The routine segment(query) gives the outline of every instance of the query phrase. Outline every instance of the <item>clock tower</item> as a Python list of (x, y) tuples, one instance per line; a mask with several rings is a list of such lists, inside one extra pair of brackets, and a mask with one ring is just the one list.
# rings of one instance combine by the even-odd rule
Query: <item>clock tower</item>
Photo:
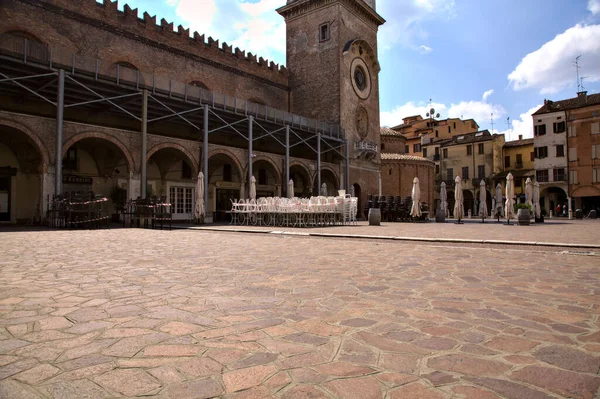
[[(380, 168), (379, 148), (380, 144), (379, 87), (378, 81), (380, 69), (377, 54), (377, 30), (385, 21), (376, 11), (375, 0), (288, 0), (286, 5), (276, 10), (285, 18), (287, 38), (287, 67), (289, 72), (290, 100), (290, 112), (340, 125), (344, 130), (350, 145), (350, 185), (363, 204), (367, 194), (377, 194)], [(345, 181), (345, 169), (341, 174), (341, 182)]]

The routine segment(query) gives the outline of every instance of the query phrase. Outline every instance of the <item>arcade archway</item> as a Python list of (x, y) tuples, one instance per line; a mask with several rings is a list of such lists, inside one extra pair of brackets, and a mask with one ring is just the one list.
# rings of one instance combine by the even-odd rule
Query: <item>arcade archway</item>
[(245, 181), (242, 177), (241, 169), (239, 164), (232, 154), (222, 152), (218, 152), (209, 157), (208, 162), (208, 181), (209, 185), (207, 215), (214, 215), (214, 221), (224, 221), (228, 219), (228, 215), (226, 212), (231, 210), (231, 200), (240, 198), (246, 196), (244, 185)]

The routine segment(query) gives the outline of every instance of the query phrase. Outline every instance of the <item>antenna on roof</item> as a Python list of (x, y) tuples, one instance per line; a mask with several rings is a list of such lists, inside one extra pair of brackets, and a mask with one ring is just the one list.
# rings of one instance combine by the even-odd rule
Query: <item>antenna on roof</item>
[(491, 114), (491, 132), (493, 135), (494, 131), (494, 126), (493, 111)]
[(579, 71), (580, 67), (578, 63), (578, 61), (581, 56), (580, 54), (579, 56), (577, 56), (574, 63), (573, 63), (576, 69), (577, 77), (577, 91), (579, 92), (581, 91), (580, 87), (581, 88), (579, 75)]
[(580, 82), (580, 90), (581, 92), (585, 91), (585, 87), (584, 89), (583, 83), (584, 79), (589, 78), (587, 77), (581, 77), (580, 80), (581, 84)]

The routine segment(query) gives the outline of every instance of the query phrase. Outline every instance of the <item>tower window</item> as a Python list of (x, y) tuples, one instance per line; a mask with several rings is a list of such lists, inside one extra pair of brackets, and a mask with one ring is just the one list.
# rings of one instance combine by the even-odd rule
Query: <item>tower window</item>
[(321, 42), (326, 41), (330, 39), (330, 36), (329, 23), (325, 23), (325, 24), (320, 25), (319, 30), (319, 41)]

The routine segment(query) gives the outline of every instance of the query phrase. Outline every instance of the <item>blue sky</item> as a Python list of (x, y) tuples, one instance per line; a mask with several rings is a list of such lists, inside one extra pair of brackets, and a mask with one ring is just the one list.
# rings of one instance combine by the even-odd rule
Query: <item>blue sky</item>
[[(388, 21), (379, 32), (379, 55), (382, 68), (380, 79), (381, 124), (391, 126), (402, 123), (402, 117), (427, 112), (430, 99), (442, 118), (455, 117), (474, 118), (482, 129), (491, 129), (491, 113), (494, 112), (494, 131), (506, 133), (508, 139), (515, 139), (519, 133), (532, 138), (531, 115), (546, 99), (558, 100), (576, 96), (576, 69), (571, 63), (580, 54), (580, 75), (587, 78), (582, 82), (589, 94), (600, 92), (600, 0), (377, 0), (377, 11)], [(127, 0), (130, 6), (179, 24), (282, 64), (285, 60), (285, 30), (283, 19), (273, 10), (284, 4), (286, 0)]]

